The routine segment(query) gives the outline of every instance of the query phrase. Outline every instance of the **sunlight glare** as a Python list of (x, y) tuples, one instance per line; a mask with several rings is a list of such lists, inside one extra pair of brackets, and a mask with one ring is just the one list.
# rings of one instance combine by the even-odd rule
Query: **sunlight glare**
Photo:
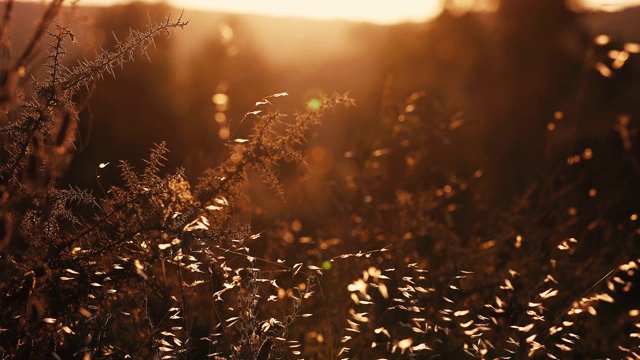
[(306, 0), (246, 0), (242, 1), (226, 0), (211, 1), (207, 0), (172, 0), (171, 4), (178, 7), (206, 10), (213, 10), (238, 13), (245, 13), (289, 17), (297, 17), (328, 20), (339, 19), (344, 20), (373, 22), (385, 24), (406, 21), (420, 22), (433, 18), (442, 11), (442, 1), (436, 0), (397, 0), (392, 2), (380, 1), (351, 0), (347, 2), (339, 0), (325, 0), (317, 2)]
[(577, 5), (589, 9), (595, 9), (603, 11), (618, 11), (631, 6), (637, 6), (639, 2), (638, 0), (575, 0), (572, 2), (577, 2)]
[[(390, 24), (404, 22), (423, 22), (433, 19), (443, 11), (446, 5), (454, 14), (461, 15), (471, 10), (483, 12), (492, 12), (498, 9), (499, 0), (411, 0), (377, 1), (353, 0), (348, 1), (334, 0), (326, 0), (313, 2), (309, 0), (245, 0), (239, 1), (225, 0), (139, 0), (146, 3), (165, 2), (178, 9), (212, 11), (272, 16), (301, 18), (323, 20), (342, 20), (358, 22), (368, 22), (380, 24)], [(619, 11), (632, 6), (640, 6), (640, 0), (566, 0), (569, 7), (574, 10), (605, 11), (612, 12)], [(122, 5), (136, 0), (80, 0), (80, 5), (97, 6), (103, 6)], [(42, 0), (23, 0), (29, 2), (42, 2)], [(223, 35), (233, 35), (228, 33)]]

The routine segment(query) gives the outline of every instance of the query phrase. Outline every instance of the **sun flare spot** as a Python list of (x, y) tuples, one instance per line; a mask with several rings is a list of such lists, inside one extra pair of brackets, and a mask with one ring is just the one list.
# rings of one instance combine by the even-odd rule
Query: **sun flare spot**
[(321, 100), (317, 98), (313, 98), (307, 102), (307, 106), (309, 110), (311, 110), (316, 111), (320, 109), (322, 105), (322, 101)]

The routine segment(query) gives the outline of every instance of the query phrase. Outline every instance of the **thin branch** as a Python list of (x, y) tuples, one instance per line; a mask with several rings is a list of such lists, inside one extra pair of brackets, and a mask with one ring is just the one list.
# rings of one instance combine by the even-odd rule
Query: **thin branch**
[(2, 21), (0, 25), (0, 48), (1, 54), (4, 58), (0, 60), (9, 59), (10, 55), (10, 51), (9, 46), (10, 45), (9, 38), (9, 30), (10, 26), (13, 16), (13, 12), (14, 0), (8, 0), (6, 3), (4, 15)]
[(65, 0), (53, 0), (45, 12), (30, 40), (28, 44), (25, 48), (14, 66), (14, 69), (18, 69), (21, 67), (26, 67), (30, 62), (34, 55), (35, 48), (40, 42), (42, 37), (46, 32), (51, 23), (57, 15), (64, 1)]

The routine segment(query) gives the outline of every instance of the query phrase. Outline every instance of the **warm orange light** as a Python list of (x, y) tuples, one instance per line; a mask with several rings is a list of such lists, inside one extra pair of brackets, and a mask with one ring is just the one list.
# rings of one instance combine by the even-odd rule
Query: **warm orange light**
[(638, 5), (639, 1), (637, 0), (574, 0), (578, 6), (589, 9), (605, 11), (618, 11), (626, 7), (634, 6)]
[[(192, 9), (277, 16), (282, 17), (292, 17), (316, 19), (339, 19), (353, 21), (362, 21), (385, 24), (397, 23), (405, 21), (420, 22), (434, 18), (443, 10), (445, 1), (439, 0), (405, 0), (383, 1), (353, 0), (346, 1), (340, 0), (324, 0), (320, 2), (315, 2), (296, 0), (167, 0), (169, 4), (179, 9)], [(568, 0), (571, 7), (580, 10), (618, 11), (627, 7), (640, 5), (640, 0)], [(462, 13), (472, 9), (480, 11), (495, 11), (499, 2), (498, 0), (475, 1), (471, 0), (454, 0), (449, 5), (452, 11)], [(134, 0), (81, 0), (80, 5), (97, 6), (108, 6), (128, 3)], [(138, 0), (143, 2), (152, 3), (159, 2), (159, 0)], [(24, 0), (34, 2), (40, 2), (43, 0)]]
[(442, 1), (436, 0), (396, 0), (392, 2), (384, 1), (352, 0), (348, 1), (338, 0), (325, 0), (317, 2), (294, 0), (245, 0), (241, 1), (233, 0), (171, 0), (170, 4), (179, 7), (208, 10), (290, 17), (297, 17), (317, 19), (339, 19), (355, 21), (363, 21), (379, 23), (392, 23), (406, 21), (418, 22), (428, 20), (438, 15), (442, 9)]

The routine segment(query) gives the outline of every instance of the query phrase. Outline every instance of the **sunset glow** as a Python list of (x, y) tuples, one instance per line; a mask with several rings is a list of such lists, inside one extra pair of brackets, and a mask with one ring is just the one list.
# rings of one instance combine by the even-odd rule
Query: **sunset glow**
[[(170, 4), (178, 8), (239, 13), (258, 14), (262, 15), (330, 20), (335, 19), (354, 21), (362, 21), (386, 24), (408, 21), (419, 22), (431, 19), (439, 14), (444, 6), (444, 0), (406, 0), (384, 1), (351, 0), (347, 1), (337, 0), (312, 1), (308, 0), (245, 0), (241, 1), (229, 0), (168, 0)], [(640, 0), (571, 0), (572, 5), (591, 10), (616, 11), (626, 7), (640, 5)], [(83, 0), (80, 4), (91, 5), (112, 5), (128, 2), (120, 0)], [(450, 3), (466, 7), (477, 6), (482, 3), (490, 3), (490, 1), (457, 0)]]
[(211, 1), (203, 0), (175, 0), (171, 3), (176, 6), (197, 9), (260, 14), (266, 15), (309, 18), (318, 19), (343, 19), (355, 21), (369, 21), (381, 23), (390, 23), (402, 21), (423, 21), (435, 17), (441, 10), (441, 0), (397, 0), (392, 2), (382, 1), (354, 0), (347, 1), (337, 0), (312, 1), (308, 0), (246, 1), (222, 0)]
[[(169, 0), (168, 3), (177, 8), (238, 13), (257, 14), (262, 15), (330, 20), (335, 19), (381, 23), (392, 23), (406, 21), (421, 22), (435, 17), (442, 9), (442, 0), (397, 0), (393, 2), (375, 2), (364, 0), (352, 0), (348, 1), (334, 0), (315, 1), (307, 0), (245, 0), (241, 1), (227, 0)], [(89, 5), (110, 5), (126, 3), (128, 1), (116, 0), (83, 0), (80, 4)]]
[(627, 7), (640, 5), (640, 0), (576, 0), (579, 6), (585, 7), (589, 9), (595, 9), (605, 11), (617, 11)]

